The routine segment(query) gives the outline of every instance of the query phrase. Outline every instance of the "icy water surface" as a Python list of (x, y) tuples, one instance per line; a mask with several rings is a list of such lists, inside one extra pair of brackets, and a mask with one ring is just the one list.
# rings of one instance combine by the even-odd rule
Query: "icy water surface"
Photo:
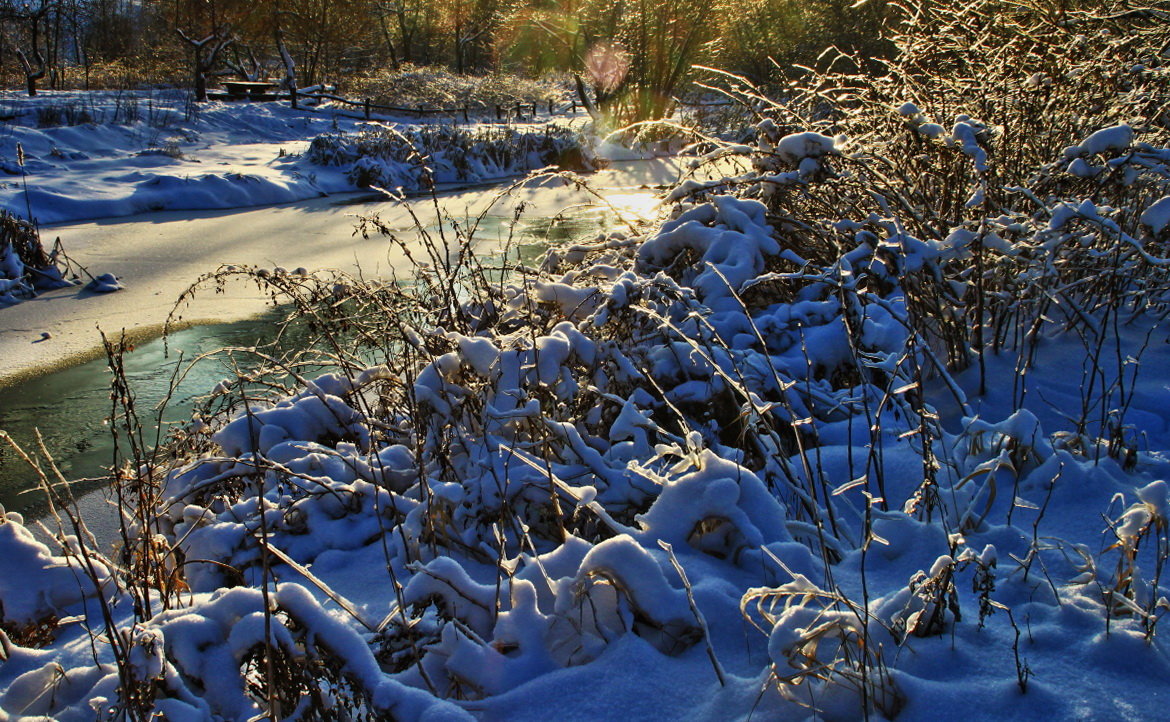
[[(94, 478), (77, 484), (78, 494), (98, 487), (113, 454), (112, 438), (106, 420), (111, 411), (109, 384), (111, 377), (105, 357), (23, 381), (0, 392), (4, 398), (0, 410), (0, 427), (30, 452), (35, 449), (37, 429), (65, 477), (71, 480)], [(176, 369), (198, 355), (229, 346), (252, 346), (272, 340), (275, 318), (275, 314), (248, 321), (195, 327), (172, 333), (167, 342), (168, 354), (161, 338), (140, 344), (124, 356), (125, 368), (135, 394), (138, 412), (143, 421), (155, 418), (155, 409), (167, 395)], [(8, 510), (38, 511), (43, 498), (40, 493), (21, 493), (36, 485), (36, 476), (9, 446), (0, 446), (0, 503)], [(224, 361), (212, 359), (195, 365), (179, 383), (165, 412), (164, 422), (186, 419), (198, 395), (205, 394), (228, 373)]]
[[(65, 478), (75, 482), (74, 491), (80, 495), (102, 487), (113, 456), (113, 442), (107, 420), (111, 413), (110, 374), (105, 357), (22, 381), (13, 387), (0, 389), (0, 426), (28, 451), (35, 450), (37, 429)], [(170, 396), (162, 415), (164, 425), (188, 421), (195, 403), (231, 373), (227, 358), (209, 358), (189, 368), (191, 359), (227, 347), (251, 347), (274, 342), (279, 314), (274, 311), (260, 318), (233, 323), (198, 326), (172, 333), (165, 344), (161, 338), (139, 344), (123, 358), (141, 421), (154, 423), (159, 405)], [(510, 259), (531, 263), (548, 245), (585, 239), (621, 221), (612, 211), (583, 206), (552, 218), (525, 218), (512, 230), (508, 218), (486, 217), (476, 235), (487, 257), (498, 255), (499, 249), (511, 239)], [(36, 516), (45, 512), (44, 496), (36, 490), (37, 477), (7, 444), (0, 444), (0, 502), (6, 509)], [(296, 333), (284, 336), (268, 353), (276, 354), (303, 341)], [(653, 197), (648, 191), (617, 205), (644, 203)], [(184, 376), (171, 393), (172, 380), (181, 366)]]

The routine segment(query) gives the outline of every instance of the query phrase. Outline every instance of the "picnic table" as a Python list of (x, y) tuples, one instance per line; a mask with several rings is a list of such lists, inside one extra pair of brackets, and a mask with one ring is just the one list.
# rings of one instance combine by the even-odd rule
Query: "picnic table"
[(222, 81), (222, 84), (230, 99), (241, 100), (269, 100), (274, 99), (278, 84), (274, 82), (264, 81)]

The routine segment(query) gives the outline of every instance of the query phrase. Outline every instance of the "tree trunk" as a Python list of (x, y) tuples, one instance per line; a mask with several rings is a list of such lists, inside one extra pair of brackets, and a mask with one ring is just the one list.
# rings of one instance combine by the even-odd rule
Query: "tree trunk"
[(399, 62), (395, 47), (386, 18), (385, 13), (379, 12), (378, 18), (381, 31), (388, 50), (391, 67), (396, 70), (399, 68)]
[(23, 50), (18, 49), (16, 53), (25, 73), (26, 77), (27, 92), (30, 97), (35, 97), (37, 94), (36, 82), (45, 76), (44, 61), (39, 51), (34, 48), (34, 57), (37, 62), (37, 67), (34, 69)]
[(201, 102), (207, 100), (206, 81), (206, 77), (201, 65), (200, 60), (196, 59), (196, 67), (194, 75), (194, 87), (195, 99)]
[(295, 63), (284, 41), (283, 31), (279, 24), (274, 29), (275, 42), (285, 68), (285, 77), (284, 84), (290, 94), (291, 107), (294, 109), (298, 108), (296, 73)]
[(594, 120), (600, 120), (600, 116), (598, 111), (589, 95), (585, 85), (579, 74), (574, 73), (574, 79), (577, 92), (582, 104), (585, 109)]
[[(464, 72), (462, 51), (463, 47), (462, 38), (462, 19), (460, 14), (456, 16), (454, 26), (454, 51), (455, 69), (457, 74), (461, 74)], [(461, 13), (461, 6), (456, 11)]]

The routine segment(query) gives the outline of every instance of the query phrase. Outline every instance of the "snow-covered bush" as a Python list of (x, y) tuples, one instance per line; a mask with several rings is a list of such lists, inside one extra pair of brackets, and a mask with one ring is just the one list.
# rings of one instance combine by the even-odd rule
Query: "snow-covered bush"
[(805, 687), (809, 698), (818, 698), (820, 711), (828, 716), (847, 718), (859, 708), (873, 708), (889, 719), (895, 717), (904, 703), (904, 699), (885, 666), (865, 611), (855, 607), (846, 598), (823, 589), (797, 573), (792, 581), (775, 588), (752, 588), (743, 595), (742, 613), (768, 636), (768, 654), (772, 664), (772, 673), (784, 690)]
[(67, 542), (75, 548), (63, 555), (54, 555), (49, 547), (37, 540), (25, 526), (23, 517), (15, 512), (6, 512), (0, 506), (0, 546), (5, 550), (0, 559), (0, 630), (11, 642), (31, 647), (42, 647), (53, 639), (61, 619), (70, 615), (78, 603), (97, 592), (91, 582), (103, 583), (109, 581), (109, 570), (98, 562), (93, 569), (96, 580), (88, 580), (75, 550), (79, 542), (74, 538)]
[(409, 191), (424, 189), (432, 182), (447, 183), (498, 178), (554, 165), (562, 165), (576, 171), (587, 167), (577, 135), (566, 129), (548, 127), (537, 132), (505, 128), (467, 130), (449, 126), (418, 126), (399, 131), (388, 127), (377, 127), (351, 135), (330, 134), (319, 136), (310, 143), (307, 159), (319, 165), (348, 167), (347, 176), (355, 187), (399, 188)]
[(18, 303), (40, 291), (69, 286), (70, 282), (66, 281), (57, 265), (55, 257), (45, 252), (38, 229), (31, 223), (6, 212), (0, 211), (0, 308)]
[[(1170, 543), (1166, 534), (1170, 528), (1170, 490), (1165, 481), (1158, 480), (1136, 490), (1137, 501), (1125, 509), (1116, 519), (1111, 521), (1109, 530), (1115, 541), (1107, 548), (1117, 555), (1116, 566), (1105, 588), (1105, 601), (1113, 615), (1137, 618), (1148, 636), (1153, 636), (1162, 617), (1170, 612), (1170, 600), (1162, 583), (1166, 564), (1170, 559)], [(1142, 559), (1139, 554), (1143, 542), (1148, 546), (1153, 546), (1153, 555), (1147, 557), (1152, 568), (1142, 569)]]
[(427, 108), (457, 108), (468, 107), (475, 111), (493, 112), (498, 104), (509, 108), (516, 103), (544, 103), (553, 99), (562, 102), (560, 97), (567, 94), (568, 85), (551, 80), (535, 80), (505, 73), (496, 73), (480, 75), (456, 74), (445, 68), (436, 66), (416, 66), (407, 64), (397, 69), (382, 69), (347, 79), (345, 91), (349, 95), (371, 99), (376, 104), (412, 109), (421, 106)]

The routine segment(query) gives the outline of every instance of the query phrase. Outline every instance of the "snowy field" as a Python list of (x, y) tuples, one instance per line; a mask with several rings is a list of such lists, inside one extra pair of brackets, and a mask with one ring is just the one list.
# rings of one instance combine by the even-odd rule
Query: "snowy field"
[[(24, 216), (29, 208), (42, 224), (130, 215), (148, 211), (214, 209), (289, 202), (349, 188), (342, 174), (304, 166), (299, 155), (313, 137), (335, 130), (334, 114), (291, 110), (285, 103), (187, 105), (184, 93), (166, 90), (149, 92), (43, 92), (34, 99), (9, 91), (0, 96), (0, 106), (17, 118), (4, 124), (0, 149), (6, 181), (0, 189), (0, 207)], [(16, 162), (16, 144), (23, 146), (25, 158), (24, 175)], [(335, 127), (351, 131), (357, 122), (341, 116)], [(46, 108), (60, 108), (60, 114), (45, 126)]]
[[(942, 45), (905, 43), (897, 70), (909, 75), (868, 83), (828, 75), (805, 95), (767, 102), (755, 91), (731, 89), (762, 114), (749, 143), (704, 145), (694, 176), (669, 192), (655, 221), (554, 250), (503, 280), (478, 266), (470, 243), (375, 236), (417, 260), (410, 284), (390, 285), (369, 278), (273, 274), (268, 268), (245, 274), (264, 289), (291, 300), (331, 343), (338, 371), (286, 381), (289, 362), (224, 381), (162, 454), (140, 456), (115, 493), (127, 514), (123, 551), (106, 554), (66, 515), (56, 548), (37, 542), (22, 518), (10, 512), (0, 525), (0, 719), (1160, 720), (1170, 704), (1170, 73), (1149, 57), (1167, 42), (1165, 23), (1071, 39), (1062, 25), (1038, 24), (1020, 37), (1042, 36), (1076, 74), (1022, 77), (1010, 54), (982, 57), (977, 76), (916, 97), (938, 53), (995, 46), (976, 22), (968, 43), (961, 9), (919, 30)], [(971, 116), (969, 86), (1001, 81), (1013, 94), (981, 98), (998, 122)], [(271, 188), (303, 161), (273, 159)], [(126, 397), (114, 399), (114, 425), (129, 415)]]
[[(316, 164), (304, 155), (311, 141), (321, 135), (343, 135), (390, 126), (404, 129), (414, 121), (387, 119), (364, 122), (351, 110), (325, 108), (292, 110), (286, 102), (189, 104), (185, 91), (159, 90), (155, 91), (93, 92), (43, 91), (34, 99), (13, 91), (0, 91), (0, 113), (14, 117), (0, 125), (0, 170), (7, 176), (0, 186), (0, 208), (25, 216), (29, 212), (42, 224), (124, 216), (159, 210), (209, 210), (284, 203), (355, 189), (343, 166)], [(469, 169), (461, 177), (437, 178), (441, 181), (474, 182), (539, 167), (524, 157), (510, 167), (488, 164)], [(507, 128), (543, 130), (543, 124), (512, 124)], [(451, 126), (451, 120), (444, 118), (419, 127)], [(25, 160), (23, 170), (17, 162), (16, 145), (22, 146)]]

